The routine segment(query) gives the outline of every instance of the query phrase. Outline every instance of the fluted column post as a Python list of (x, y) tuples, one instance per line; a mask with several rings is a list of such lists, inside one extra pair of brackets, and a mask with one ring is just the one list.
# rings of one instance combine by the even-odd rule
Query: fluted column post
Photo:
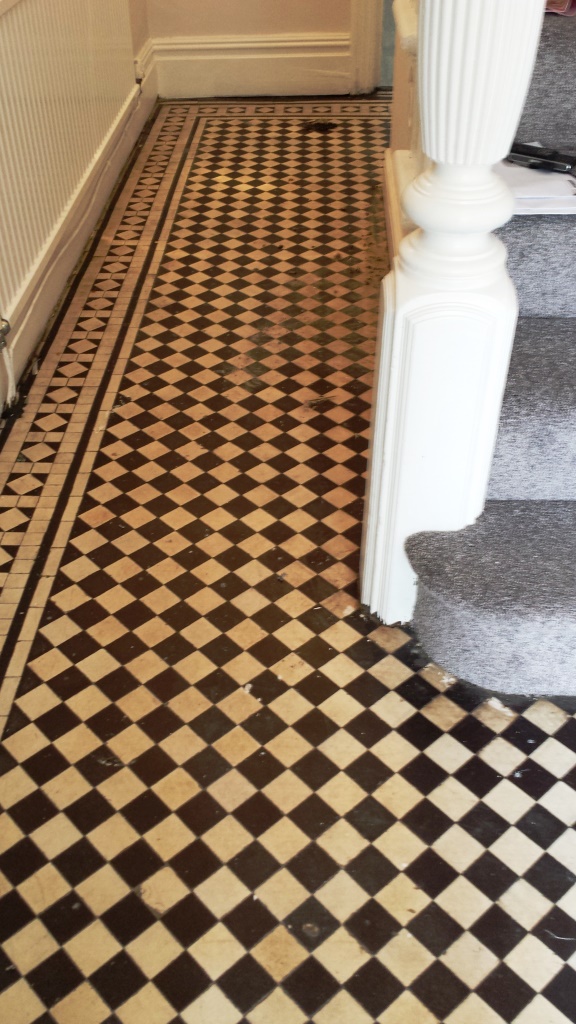
[(423, 152), (434, 162), (406, 190), (402, 204), (418, 229), (404, 239), (392, 270), (383, 283), (380, 351), (378, 357), (362, 561), (362, 600), (386, 622), (410, 620), (415, 600), (415, 578), (404, 551), (406, 537), (421, 530), (456, 530), (474, 521), (483, 509), (517, 314), (516, 296), (505, 266), (505, 248), (491, 232), (512, 216), (512, 198), (491, 167), (508, 153), (529, 85), (541, 27), (544, 0), (420, 0), (418, 67)]

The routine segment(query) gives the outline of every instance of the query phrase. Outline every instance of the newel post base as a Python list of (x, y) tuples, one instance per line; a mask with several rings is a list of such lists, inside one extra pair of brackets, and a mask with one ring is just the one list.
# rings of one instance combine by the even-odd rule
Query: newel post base
[(483, 510), (517, 316), (517, 300), (505, 266), (506, 252), (492, 232), (512, 215), (512, 198), (490, 167), (508, 153), (528, 87), (540, 33), (545, 0), (420, 0), (419, 80), (423, 151), (434, 163), (411, 184), (403, 198), (404, 209), (420, 228), (404, 239), (391, 272), (383, 282), (367, 497), (362, 549), (361, 600), (385, 622), (408, 621), (414, 609), (416, 580), (403, 549), (407, 536), (423, 530), (457, 530), (473, 522)]

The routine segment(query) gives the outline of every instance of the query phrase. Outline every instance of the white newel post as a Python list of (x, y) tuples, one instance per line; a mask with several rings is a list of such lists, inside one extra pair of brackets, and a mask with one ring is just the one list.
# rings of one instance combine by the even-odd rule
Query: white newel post
[(545, 0), (421, 0), (418, 57), (423, 152), (435, 162), (406, 189), (402, 203), (418, 229), (404, 239), (392, 270), (383, 283), (381, 323), (362, 558), (362, 601), (386, 623), (410, 620), (415, 600), (415, 578), (404, 551), (406, 537), (421, 530), (457, 530), (473, 522), (483, 509), (517, 313), (516, 295), (506, 270), (504, 246), (490, 233), (512, 216), (512, 198), (490, 167), (507, 154), (521, 113), (534, 62)]

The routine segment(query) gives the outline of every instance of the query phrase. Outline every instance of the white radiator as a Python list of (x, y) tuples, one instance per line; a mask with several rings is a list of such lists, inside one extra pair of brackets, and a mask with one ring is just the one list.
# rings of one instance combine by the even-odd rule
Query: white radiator
[[(110, 164), (139, 102), (135, 80), (128, 0), (0, 0), (0, 313), (11, 322), (16, 373), (21, 372), (41, 331), (43, 320), (57, 301), (62, 287), (97, 218), (106, 195), (101, 195), (102, 178), (110, 175)], [(123, 153), (106, 190), (110, 187), (127, 154)]]

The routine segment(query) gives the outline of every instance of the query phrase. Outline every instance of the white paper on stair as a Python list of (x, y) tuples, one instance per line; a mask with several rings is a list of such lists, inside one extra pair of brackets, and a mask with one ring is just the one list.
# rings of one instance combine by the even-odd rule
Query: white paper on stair
[(537, 214), (576, 214), (576, 179), (570, 175), (528, 168), (506, 162), (501, 162), (495, 166), (494, 170), (505, 182), (513, 193), (515, 203), (514, 214), (532, 215)]

